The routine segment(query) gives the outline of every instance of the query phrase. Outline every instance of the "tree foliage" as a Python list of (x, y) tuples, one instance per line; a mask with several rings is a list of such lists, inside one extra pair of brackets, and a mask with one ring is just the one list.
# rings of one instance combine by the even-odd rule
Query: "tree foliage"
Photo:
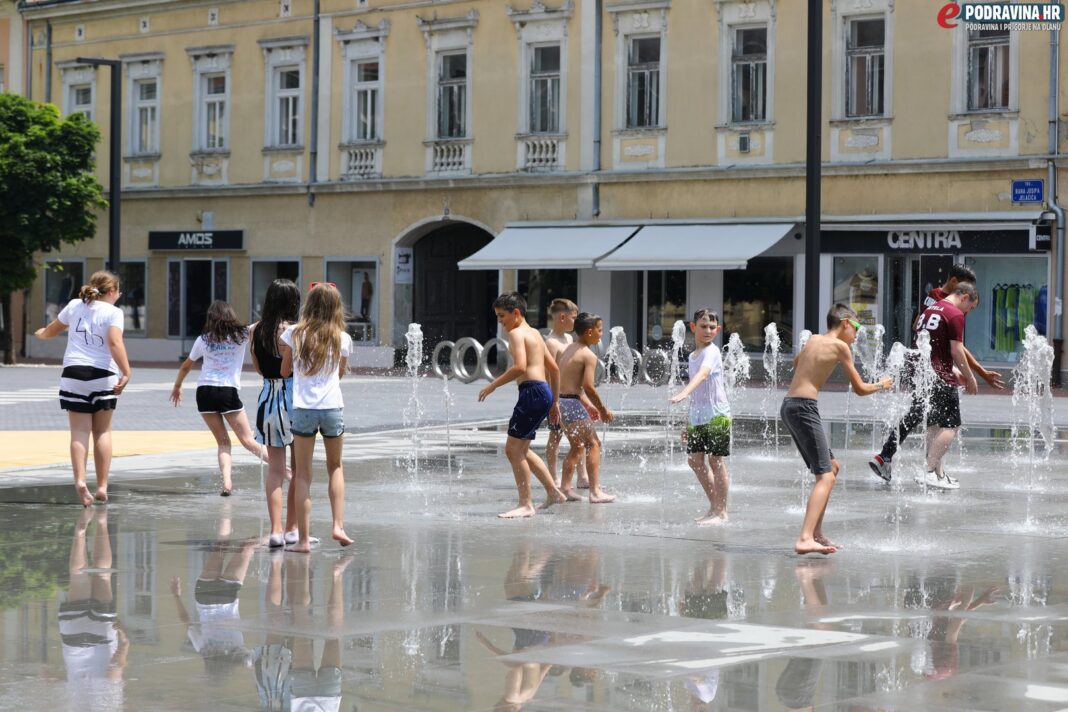
[(55, 105), (37, 103), (12, 93), (0, 93), (0, 295), (30, 287), (36, 276), (35, 253), (55, 251), (64, 243), (73, 244), (94, 236), (97, 210), (107, 206), (102, 196), (102, 188), (94, 173), (94, 151), (99, 138), (98, 128), (83, 115), (77, 113), (63, 119)]

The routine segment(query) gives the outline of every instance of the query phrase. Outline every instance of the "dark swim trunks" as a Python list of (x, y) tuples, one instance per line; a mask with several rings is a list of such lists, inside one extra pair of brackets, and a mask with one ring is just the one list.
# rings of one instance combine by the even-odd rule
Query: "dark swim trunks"
[(543, 381), (526, 381), (518, 385), (519, 392), (518, 399), (511, 418), (509, 422), (508, 435), (520, 439), (534, 440), (537, 429), (547, 416), (552, 405), (553, 396), (549, 385)]
[(834, 456), (830, 449), (818, 409), (816, 400), (807, 398), (785, 397), (780, 410), (780, 416), (790, 433), (806, 465), (812, 474), (817, 475), (831, 472)]

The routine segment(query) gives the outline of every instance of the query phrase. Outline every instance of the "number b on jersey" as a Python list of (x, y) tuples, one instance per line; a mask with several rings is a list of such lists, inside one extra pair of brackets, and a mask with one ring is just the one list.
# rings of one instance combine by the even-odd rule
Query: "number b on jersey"
[(931, 313), (928, 317), (922, 324), (922, 328), (931, 331), (937, 330), (942, 320), (942, 315), (937, 313)]

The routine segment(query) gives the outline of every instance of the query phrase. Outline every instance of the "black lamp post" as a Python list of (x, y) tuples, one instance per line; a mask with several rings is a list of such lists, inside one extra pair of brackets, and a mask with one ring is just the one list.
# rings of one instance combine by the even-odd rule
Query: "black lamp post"
[(112, 59), (77, 57), (77, 63), (96, 67), (109, 66), (111, 71), (111, 87), (110, 98), (111, 112), (110, 131), (109, 186), (109, 246), (108, 269), (117, 274), (119, 273), (120, 257), (121, 155), (121, 129), (123, 120), (122, 111), (121, 61)]
[(823, 0), (808, 0), (807, 93), (806, 161), (805, 250), (805, 300), (804, 327), (815, 333), (820, 332), (819, 309), (820, 281), (819, 267), (820, 247), (821, 198), (821, 164), (822, 156), (821, 141), (822, 119), (822, 28)]

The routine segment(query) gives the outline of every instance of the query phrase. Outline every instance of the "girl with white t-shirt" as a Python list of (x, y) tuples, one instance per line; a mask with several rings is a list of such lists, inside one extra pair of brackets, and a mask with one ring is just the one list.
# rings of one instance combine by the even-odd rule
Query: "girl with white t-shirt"
[(719, 348), (713, 343), (721, 328), (717, 313), (707, 309), (697, 310), (690, 325), (695, 338), (695, 348), (688, 361), (689, 382), (685, 388), (670, 398), (670, 403), (678, 403), (690, 396), (689, 423), (685, 436), (689, 455), (688, 462), (697, 477), (709, 500), (710, 506), (708, 513), (696, 519), (700, 526), (727, 523), (726, 510), (729, 482), (725, 459), (730, 453), (731, 429), (730, 409), (725, 390), (723, 362)]
[(339, 291), (330, 283), (320, 283), (311, 289), (301, 311), (300, 322), (283, 330), (282, 337), (282, 377), (293, 376), (293, 410), (290, 416), (295, 462), (294, 482), (299, 540), (290, 550), (305, 553), (310, 552), (310, 491), (312, 460), (316, 434), (323, 434), (329, 480), (328, 490), (333, 518), (332, 537), (345, 547), (354, 542), (344, 530), (344, 479), (342, 465), (342, 451), (344, 426), (343, 399), (339, 381), (347, 370), (347, 360), (351, 352), (351, 339), (345, 329), (344, 312)]
[(189, 355), (180, 367), (169, 399), (177, 407), (182, 402), (182, 382), (197, 361), (203, 359), (196, 395), (198, 410), (217, 442), (218, 460), (223, 480), (222, 496), (230, 496), (233, 489), (231, 477), (231, 444), (227, 427), (228, 422), (243, 447), (266, 462), (265, 448), (255, 440), (239, 394), (241, 372), (248, 343), (248, 328), (239, 321), (231, 306), (225, 302), (216, 300), (208, 308), (203, 334), (196, 339)]
[[(118, 277), (111, 272), (99, 271), (90, 276), (89, 283), (81, 287), (79, 298), (70, 301), (53, 322), (35, 332), (36, 337), (47, 341), (68, 330), (68, 341), (64, 356), (59, 395), (61, 408), (68, 411), (71, 437), (70, 452), (77, 495), (84, 507), (96, 500), (103, 502), (108, 500), (107, 485), (112, 453), (111, 438), (111, 421), (118, 397), (129, 381), (131, 372), (123, 340), (124, 316), (122, 310), (113, 305), (121, 296)], [(97, 488), (95, 494), (90, 494), (86, 482), (88, 443), (92, 434)]]

